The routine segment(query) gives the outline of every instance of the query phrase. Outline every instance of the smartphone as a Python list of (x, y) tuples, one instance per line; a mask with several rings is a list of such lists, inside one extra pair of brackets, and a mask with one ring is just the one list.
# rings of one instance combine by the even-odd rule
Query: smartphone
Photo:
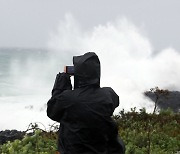
[(65, 66), (64, 71), (66, 73), (70, 75), (74, 75), (74, 66)]

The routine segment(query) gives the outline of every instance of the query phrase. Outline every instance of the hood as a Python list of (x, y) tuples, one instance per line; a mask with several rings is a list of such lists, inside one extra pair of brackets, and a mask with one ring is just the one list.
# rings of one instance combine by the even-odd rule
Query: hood
[(91, 85), (95, 85), (100, 87), (100, 62), (98, 56), (93, 52), (88, 52), (83, 55), (79, 56), (75, 56), (73, 57), (74, 71), (74, 88), (79, 88), (85, 86)]

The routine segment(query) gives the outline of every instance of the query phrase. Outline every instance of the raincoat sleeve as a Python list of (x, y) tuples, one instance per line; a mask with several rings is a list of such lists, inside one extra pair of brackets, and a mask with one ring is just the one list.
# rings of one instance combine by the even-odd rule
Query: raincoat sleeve
[(47, 116), (51, 119), (55, 121), (59, 122), (63, 114), (64, 110), (64, 104), (66, 103), (64, 98), (64, 94), (66, 90), (72, 90), (72, 87), (70, 77), (68, 74), (64, 73), (61, 73), (57, 74), (53, 88), (52, 92), (52, 96), (50, 100), (48, 101), (47, 106)]

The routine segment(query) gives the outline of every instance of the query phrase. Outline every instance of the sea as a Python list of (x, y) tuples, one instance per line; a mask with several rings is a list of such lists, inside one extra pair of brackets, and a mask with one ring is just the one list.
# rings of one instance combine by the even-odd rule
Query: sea
[(63, 66), (66, 60), (62, 60), (61, 55), (59, 56), (55, 53), (45, 49), (11, 48), (0, 48), (0, 130), (11, 129), (26, 130), (30, 123), (39, 123), (39, 127), (43, 127), (43, 129), (48, 129), (50, 125), (56, 123), (47, 117), (46, 110), (46, 105), (51, 96), (51, 92), (54, 82), (57, 73), (63, 70)]

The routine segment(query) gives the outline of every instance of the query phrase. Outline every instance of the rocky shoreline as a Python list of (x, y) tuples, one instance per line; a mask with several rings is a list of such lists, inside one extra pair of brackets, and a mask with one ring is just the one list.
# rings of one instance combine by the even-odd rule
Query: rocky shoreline
[(1, 145), (8, 142), (9, 141), (13, 141), (17, 139), (22, 139), (23, 137), (26, 133), (25, 131), (11, 130), (3, 130), (5, 131), (0, 131), (0, 145)]

